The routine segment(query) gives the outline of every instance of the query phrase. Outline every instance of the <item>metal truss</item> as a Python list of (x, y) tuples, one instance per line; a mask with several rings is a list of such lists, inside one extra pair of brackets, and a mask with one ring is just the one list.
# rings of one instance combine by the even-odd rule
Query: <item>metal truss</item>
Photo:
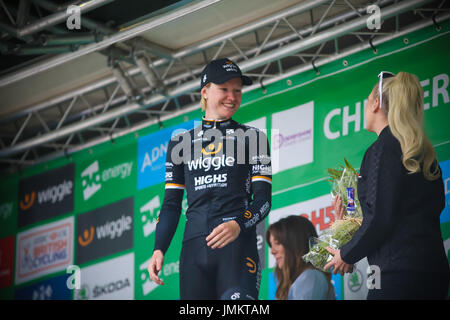
[[(204, 65), (213, 58), (228, 57), (237, 62), (243, 71), (254, 79), (254, 84), (244, 89), (244, 93), (253, 89), (265, 90), (266, 85), (305, 71), (314, 69), (319, 75), (321, 65), (344, 57), (349, 54), (371, 47), (376, 55), (376, 45), (432, 24), (438, 29), (440, 23), (450, 17), (445, 1), (389, 0), (374, 2), (381, 8), (382, 26), (381, 30), (368, 30), (366, 4), (353, 5), (350, 0), (313, 0), (303, 2), (277, 13), (176, 52), (172, 52), (147, 41), (138, 35), (152, 29), (151, 25), (138, 25), (139, 30), (131, 29), (126, 36), (121, 33), (108, 38), (106, 44), (102, 42), (87, 45), (76, 52), (60, 56), (20, 71), (23, 78), (53, 67), (62, 61), (66, 62), (87, 53), (104, 49), (114, 44), (120, 43), (132, 48), (128, 53), (109, 51), (108, 65), (111, 69), (111, 76), (33, 106), (25, 110), (0, 119), (0, 164), (3, 171), (10, 172), (44, 161), (63, 156), (69, 157), (72, 153), (141, 129), (145, 127), (189, 112), (199, 108), (199, 75)], [(192, 12), (211, 2), (196, 2), (197, 7), (187, 11), (170, 13), (175, 16)], [(7, 75), (0, 79), (0, 86), (8, 83)], [(159, 25), (152, 20), (153, 26)], [(329, 12), (338, 12), (334, 16)]]

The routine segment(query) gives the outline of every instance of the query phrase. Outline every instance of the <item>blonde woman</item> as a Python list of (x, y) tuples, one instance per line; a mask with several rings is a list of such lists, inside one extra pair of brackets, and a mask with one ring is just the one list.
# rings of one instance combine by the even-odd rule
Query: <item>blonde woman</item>
[(331, 283), (331, 274), (327, 274), (316, 269), (309, 263), (303, 261), (302, 256), (309, 252), (309, 239), (317, 236), (316, 230), (310, 221), (304, 217), (291, 215), (276, 222), (268, 227), (266, 234), (266, 240), (270, 247), (270, 251), (276, 261), (275, 271), (277, 282), (276, 299), (281, 300), (335, 300), (334, 286)]
[[(328, 249), (334, 256), (333, 260), (324, 267), (328, 269), (332, 267), (335, 274), (351, 271), (350, 265), (367, 256), (374, 281), (369, 289), (368, 299), (444, 299), (447, 294), (450, 275), (449, 266), (443, 246), (439, 217), (445, 205), (444, 187), (435, 151), (424, 130), (423, 121), (424, 116), (423, 91), (417, 76), (402, 71), (396, 75), (388, 72), (381, 72), (378, 81), (369, 96), (365, 112), (367, 130), (377, 133), (378, 138), (365, 153), (360, 170), (361, 175), (358, 185), (358, 194), (364, 218), (362, 225), (351, 241), (338, 250)], [(336, 205), (337, 215), (341, 210), (342, 202), (337, 198)]]
[[(165, 195), (155, 233), (155, 245), (148, 269), (151, 280), (160, 285), (165, 284), (158, 275), (164, 263), (164, 255), (169, 247), (180, 217), (183, 194), (186, 190), (188, 206), (180, 260), (180, 299), (185, 300), (242, 300), (257, 299), (261, 274), (256, 240), (256, 225), (264, 220), (271, 208), (271, 173), (270, 154), (266, 135), (257, 129), (236, 122), (231, 118), (240, 107), (242, 96), (242, 86), (252, 84), (251, 79), (243, 74), (237, 64), (225, 58), (211, 61), (204, 69), (201, 76), (202, 109), (205, 113), (201, 125), (185, 133), (182, 140), (178, 142), (177, 136), (170, 140), (167, 151)], [(183, 141), (188, 141), (187, 148), (177, 150), (179, 144), (183, 145)], [(181, 151), (183, 159), (177, 159)]]

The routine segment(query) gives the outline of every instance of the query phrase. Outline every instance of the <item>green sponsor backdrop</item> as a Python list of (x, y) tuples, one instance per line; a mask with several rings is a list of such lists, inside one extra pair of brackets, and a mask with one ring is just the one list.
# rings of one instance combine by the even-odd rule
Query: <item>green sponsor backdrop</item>
[(137, 161), (136, 157), (137, 149), (137, 145), (136, 140), (126, 144), (108, 144), (110, 148), (93, 150), (89, 157), (84, 157), (77, 161), (75, 177), (75, 207), (77, 212), (85, 212), (133, 195), (136, 189), (137, 173)]
[[(345, 156), (356, 168), (360, 165), (364, 152), (377, 136), (364, 130), (364, 101), (377, 80), (377, 74), (382, 70), (411, 72), (419, 77), (425, 92), (425, 125), (429, 136), (436, 148), (440, 162), (450, 159), (450, 131), (449, 86), (450, 62), (448, 58), (450, 21), (445, 21), (439, 33), (432, 26), (378, 46), (378, 53), (374, 54), (371, 49), (360, 52), (320, 67), (319, 76), (313, 71), (305, 72), (267, 86), (265, 92), (259, 89), (245, 94), (241, 108), (234, 119), (243, 123), (265, 117), (269, 140), (272, 133), (286, 128), (272, 127), (272, 117), (277, 117), (279, 113), (306, 104), (313, 105), (313, 123), (309, 124), (312, 134), (312, 162), (290, 168), (273, 175), (273, 210), (320, 197), (329, 193), (329, 185), (325, 180), (327, 168), (341, 164)], [(137, 138), (159, 131), (159, 125), (154, 125), (140, 131), (71, 155), (32, 167), (21, 173), (2, 179), (0, 185), (0, 199), (1, 213), (0, 238), (13, 235), (22, 230), (17, 230), (17, 187), (19, 179), (37, 174), (74, 162), (76, 166), (74, 188), (74, 216), (118, 201), (127, 197), (134, 197), (134, 248), (91, 262), (87, 265), (100, 263), (134, 251), (134, 299), (178, 299), (179, 259), (184, 228), (186, 203), (174, 238), (165, 258), (165, 265), (161, 273), (166, 286), (156, 286), (149, 280), (147, 268), (154, 244), (154, 223), (163, 201), (164, 183), (140, 190), (137, 187)], [(273, 298), (273, 288), (270, 284), (272, 269), (268, 268), (269, 253), (266, 246), (266, 266), (262, 273), (260, 299)], [(162, 123), (165, 129), (182, 122), (201, 117), (200, 109)], [(12, 298), (15, 286), (0, 289), (0, 298)], [(442, 223), (444, 241), (450, 237), (450, 223)], [(335, 278), (339, 297), (344, 299), (342, 282)], [(34, 279), (22, 287), (43, 279)], [(46, 224), (51, 221), (43, 221), (36, 225)], [(295, 158), (296, 154), (288, 155)]]

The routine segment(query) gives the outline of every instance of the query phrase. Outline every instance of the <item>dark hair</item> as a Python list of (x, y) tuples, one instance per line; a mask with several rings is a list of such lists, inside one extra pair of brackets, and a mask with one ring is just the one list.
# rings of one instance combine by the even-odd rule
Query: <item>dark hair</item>
[[(302, 272), (308, 268), (315, 268), (310, 264), (305, 262), (302, 258), (303, 255), (309, 252), (309, 239), (312, 237), (317, 237), (317, 233), (312, 223), (305, 217), (297, 215), (291, 215), (276, 222), (270, 226), (266, 232), (266, 240), (271, 248), (270, 238), (271, 234), (284, 248), (285, 254), (283, 267), (280, 269), (277, 265), (275, 268), (278, 284), (276, 292), (276, 298), (282, 300), (287, 299), (288, 295), (289, 289), (292, 284)], [(325, 274), (329, 283), (330, 289), (330, 275)]]

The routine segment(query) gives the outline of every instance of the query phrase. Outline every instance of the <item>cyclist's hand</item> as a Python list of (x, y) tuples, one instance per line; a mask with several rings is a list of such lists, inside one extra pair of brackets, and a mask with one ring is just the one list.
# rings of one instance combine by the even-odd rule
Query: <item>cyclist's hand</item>
[(206, 237), (207, 245), (213, 249), (218, 248), (222, 248), (233, 241), (237, 238), (241, 230), (239, 225), (236, 221), (232, 220), (227, 222), (226, 222), (219, 225)]
[(159, 273), (162, 267), (164, 260), (164, 256), (161, 250), (155, 250), (149, 264), (148, 269), (149, 274), (152, 281), (160, 285), (164, 285), (164, 282), (158, 277), (158, 273)]

